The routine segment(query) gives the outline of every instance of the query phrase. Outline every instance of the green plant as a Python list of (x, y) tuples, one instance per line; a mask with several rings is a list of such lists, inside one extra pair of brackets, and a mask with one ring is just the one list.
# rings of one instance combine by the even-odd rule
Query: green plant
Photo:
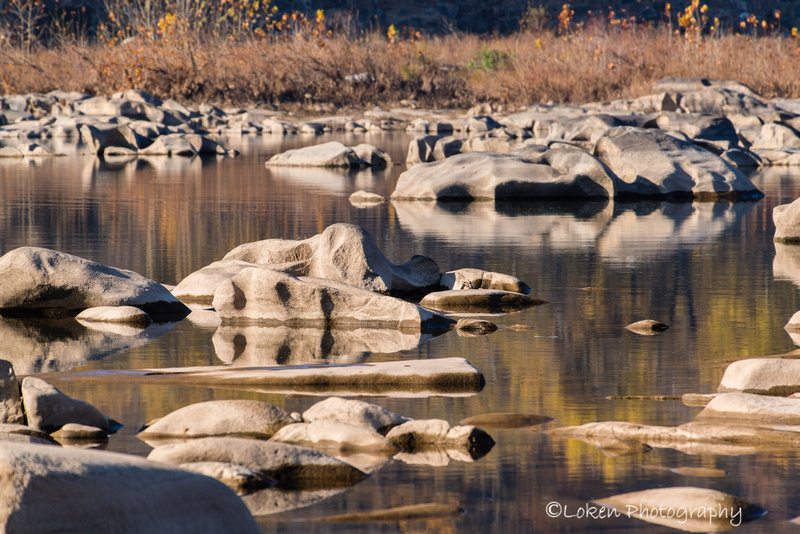
[(482, 70), (486, 72), (491, 72), (503, 69), (510, 63), (514, 56), (513, 52), (507, 52), (493, 49), (489, 49), (484, 45), (481, 50), (473, 54), (473, 58), (467, 65), (470, 70)]

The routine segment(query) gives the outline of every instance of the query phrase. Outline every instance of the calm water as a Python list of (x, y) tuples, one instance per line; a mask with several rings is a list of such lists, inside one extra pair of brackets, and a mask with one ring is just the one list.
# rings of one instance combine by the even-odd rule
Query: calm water
[[(294, 352), (290, 361), (342, 361), (464, 357), (485, 374), (487, 385), (477, 396), (366, 399), (412, 418), (443, 418), (455, 424), (467, 416), (493, 412), (537, 413), (555, 418), (552, 423), (527, 429), (489, 431), (497, 443), (487, 456), (473, 462), (450, 461), (447, 465), (417, 465), (396, 461), (383, 467), (365, 482), (304, 508), (260, 517), (264, 532), (546, 532), (555, 531), (648, 532), (673, 530), (626, 518), (597, 520), (547, 516), (546, 505), (555, 500), (571, 514), (593, 499), (655, 487), (696, 486), (733, 493), (770, 510), (766, 517), (736, 529), (742, 532), (797, 531), (788, 520), (800, 515), (798, 452), (730, 455), (657, 449), (644, 453), (611, 457), (585, 443), (550, 437), (544, 430), (599, 420), (620, 420), (670, 426), (691, 421), (699, 410), (674, 401), (607, 400), (607, 396), (664, 395), (715, 391), (726, 365), (736, 359), (782, 353), (796, 348), (783, 326), (799, 307), (800, 256), (772, 244), (771, 208), (800, 197), (800, 174), (782, 170), (761, 171), (752, 178), (767, 197), (755, 203), (679, 204), (658, 203), (474, 204), (389, 203), (365, 209), (350, 206), (348, 195), (362, 188), (389, 197), (403, 164), (386, 171), (337, 172), (326, 170), (265, 169), (264, 163), (273, 153), (328, 138), (267, 136), (222, 139), (242, 153), (238, 158), (185, 161), (161, 159), (116, 164), (81, 155), (32, 162), (0, 161), (0, 254), (26, 244), (46, 247), (137, 272), (171, 285), (242, 243), (269, 238), (306, 238), (339, 221), (366, 227), (389, 258), (399, 264), (417, 253), (431, 256), (443, 270), (471, 267), (508, 273), (525, 280), (548, 304), (517, 314), (491, 318), (500, 325), (526, 324), (530, 331), (501, 330), (487, 337), (463, 338), (451, 332), (418, 345), (398, 343), (378, 348), (381, 352), (344, 355)], [(14, 361), (19, 374), (66, 369), (109, 369), (224, 364), (231, 347), (214, 325), (200, 319), (147, 329), (147, 335), (90, 334), (73, 324), (43, 325), (0, 321), (1, 357)], [(146, 455), (151, 447), (134, 437), (141, 424), (190, 403), (223, 398), (257, 398), (293, 411), (302, 411), (319, 399), (315, 397), (187, 387), (103, 385), (58, 380), (58, 388), (93, 405), (126, 425), (107, 445), (110, 450)], [(326, 515), (430, 502), (460, 505), (464, 516), (397, 523), (337, 524), (298, 522)], [(369, 142), (388, 150), (397, 163), (404, 161), (409, 136), (394, 134), (337, 138), (349, 143)], [(659, 336), (637, 336), (623, 326), (646, 317), (663, 321), (673, 327)], [(704, 467), (725, 470), (725, 477), (687, 477), (661, 468)]]

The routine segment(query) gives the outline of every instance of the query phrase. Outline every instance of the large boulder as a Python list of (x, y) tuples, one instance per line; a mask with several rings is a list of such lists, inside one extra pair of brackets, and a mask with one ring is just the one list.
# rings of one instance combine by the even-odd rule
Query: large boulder
[(800, 392), (800, 360), (781, 358), (750, 358), (731, 363), (725, 370), (719, 386), (719, 391), (740, 391), (750, 393), (778, 395), (786, 396), (796, 392)]
[(613, 180), (606, 167), (589, 154), (579, 149), (552, 149), (536, 154), (501, 154), (485, 152), (473, 152), (458, 154), (443, 160), (431, 163), (415, 165), (400, 175), (391, 198), (399, 200), (498, 200), (568, 198), (608, 198), (614, 195)]
[[(351, 224), (339, 223), (330, 226), (322, 233), (305, 240), (299, 241), (272, 239), (240, 245), (226, 254), (223, 260), (237, 260), (256, 264), (269, 265), (288, 274), (309, 276), (343, 282), (373, 291), (384, 292), (407, 292), (437, 285), (441, 274), (435, 261), (425, 256), (416, 255), (404, 264), (393, 264), (383, 255), (371, 235), (362, 228)], [(226, 266), (220, 265), (213, 276), (219, 279), (236, 270), (234, 265)], [(176, 289), (180, 293), (189, 284), (182, 281)]]
[(177, 320), (187, 316), (190, 310), (168, 291), (165, 287), (134, 272), (106, 266), (75, 256), (38, 247), (23, 247), (10, 251), (0, 259), (0, 315), (73, 316), (88, 308), (99, 306), (116, 306), (129, 305), (142, 309), (155, 320)]
[(739, 146), (739, 138), (733, 123), (725, 117), (710, 115), (693, 115), (670, 112), (663, 112), (655, 119), (660, 130), (681, 132), (694, 141), (709, 143), (716, 146), (721, 150), (726, 150)]
[(782, 243), (800, 243), (800, 198), (791, 203), (777, 206), (773, 208), (772, 216), (775, 227), (774, 241)]
[(366, 478), (366, 474), (355, 468), (320, 451), (285, 443), (229, 437), (210, 437), (193, 440), (183, 443), (172, 443), (156, 448), (149, 454), (148, 459), (155, 462), (179, 465), (200, 462), (220, 462), (243, 466), (255, 472), (277, 480), (280, 487), (287, 489), (317, 489), (347, 487), (357, 483)]
[(453, 321), (410, 302), (357, 287), (349, 284), (326, 279), (303, 277), (299, 278), (264, 267), (246, 268), (233, 278), (217, 287), (212, 304), (219, 314), (224, 324), (239, 324), (256, 323), (264, 325), (283, 325), (299, 327), (317, 326), (326, 328), (368, 326), (382, 328), (403, 328), (415, 330), (426, 330), (448, 327)]
[(319, 420), (309, 423), (297, 423), (283, 427), (272, 437), (271, 441), (287, 443), (308, 447), (325, 451), (346, 452), (362, 451), (392, 455), (398, 452), (398, 448), (388, 439), (371, 428), (332, 420)]
[(199, 438), (213, 436), (235, 435), (265, 439), (272, 437), (280, 428), (295, 422), (287, 412), (269, 403), (249, 400), (218, 400), (198, 403), (183, 407), (163, 417), (149, 423), (139, 433), (140, 439), (165, 438)]
[(491, 449), (495, 442), (486, 432), (471, 425), (463, 425), (451, 426), (447, 421), (438, 419), (408, 421), (391, 429), (386, 436), (390, 441), (407, 452), (413, 452), (418, 449), (423, 449), (427, 446), (438, 445), (446, 448), (467, 450), (474, 449)]
[(373, 165), (372, 155), (375, 151), (369, 151), (363, 146), (358, 149), (364, 153), (370, 152), (370, 161), (365, 161), (360, 158), (355, 150), (337, 141), (333, 141), (323, 144), (290, 150), (276, 155), (266, 162), (266, 166), (303, 166), (326, 167), (361, 167)]
[(767, 151), (779, 149), (783, 147), (789, 147), (800, 148), (800, 132), (792, 126), (783, 122), (770, 122), (763, 125), (753, 143), (751, 149), (755, 151)]
[(734, 392), (730, 393), (724, 393), (713, 398), (697, 416), (698, 418), (717, 419), (737, 419), (780, 424), (796, 425), (800, 424), (800, 398), (787, 398), (767, 396), (748, 393)]
[(313, 405), (303, 413), (303, 420), (308, 422), (325, 421), (336, 421), (358, 426), (371, 428), (384, 435), (392, 428), (408, 421), (408, 419), (374, 404), (363, 401), (338, 397), (330, 397)]
[(0, 469), (3, 473), (0, 504), (0, 531), (20, 533), (61, 532), (100, 532), (257, 533), (261, 530), (241, 499), (231, 490), (213, 479), (170, 466), (159, 465), (134, 456), (101, 451), (28, 444), (0, 442)]
[(479, 269), (469, 268), (464, 268), (443, 273), (440, 279), (440, 285), (450, 290), (477, 289), (500, 290), (526, 294), (530, 293), (531, 289), (526, 283), (513, 276), (495, 272), (484, 271)]
[(747, 177), (718, 156), (689, 142), (682, 141), (662, 131), (628, 127), (611, 128), (596, 144), (595, 155), (609, 166), (618, 178), (615, 184), (616, 196), (648, 196), (674, 198), (694, 198), (700, 200), (755, 198), (763, 196)]
[(107, 432), (116, 429), (117, 424), (111, 421), (96, 408), (88, 403), (68, 396), (47, 382), (36, 377), (26, 377), (22, 383), (22, 399), (29, 426), (50, 433), (54, 432), (70, 422), (95, 427)]

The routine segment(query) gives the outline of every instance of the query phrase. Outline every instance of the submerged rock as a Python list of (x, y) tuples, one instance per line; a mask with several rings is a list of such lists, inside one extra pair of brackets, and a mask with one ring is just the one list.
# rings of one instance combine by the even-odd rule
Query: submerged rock
[(524, 294), (498, 290), (470, 289), (432, 292), (427, 295), (420, 301), (420, 306), (434, 310), (449, 312), (472, 313), (508, 313), (547, 303), (546, 301)]
[(38, 247), (23, 247), (10, 251), (0, 259), (0, 315), (73, 316), (85, 309), (98, 306), (134, 306), (141, 309), (157, 320), (180, 319), (188, 315), (189, 310), (163, 286), (134, 272), (106, 266), (75, 256)]
[(487, 335), (492, 333), (498, 330), (498, 326), (489, 321), (469, 318), (463, 318), (458, 320), (455, 327), (459, 336), (469, 337)]
[(132, 306), (104, 306), (100, 307), (94, 307), (85, 309), (74, 318), (79, 321), (94, 322), (117, 323), (121, 323), (142, 328), (147, 326), (153, 321), (148, 314), (139, 308)]

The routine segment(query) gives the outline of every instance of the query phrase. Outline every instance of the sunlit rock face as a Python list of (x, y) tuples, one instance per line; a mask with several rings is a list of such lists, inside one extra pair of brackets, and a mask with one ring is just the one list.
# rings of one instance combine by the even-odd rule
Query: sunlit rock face
[(351, 148), (337, 141), (287, 151), (276, 155), (266, 162), (267, 166), (329, 167), (360, 167), (371, 166), (386, 167), (392, 160), (381, 150), (371, 145), (364, 144)]
[(773, 221), (775, 225), (775, 229), (774, 240), (779, 243), (796, 244), (800, 244), (800, 198), (791, 203), (777, 206), (773, 209)]
[[(100, 532), (109, 530), (109, 521), (117, 522), (127, 530), (142, 532), (165, 532), (256, 533), (261, 532), (250, 512), (235, 493), (215, 480), (174, 467), (156, 464), (135, 456), (99, 451), (43, 445), (11, 443), (0, 441), (0, 468), (6, 474), (0, 487), (3, 496), (0, 528), (6, 532), (45, 532), (49, 531)], [(109, 510), (113, 510), (113, 518), (109, 516)]]
[(188, 315), (189, 310), (163, 286), (134, 272), (106, 266), (75, 256), (38, 247), (21, 247), (8, 253), (0, 259), (0, 314), (5, 315), (20, 315), (49, 317), (72, 316), (87, 308), (102, 306), (115, 306), (128, 305), (140, 308), (156, 320), (178, 320)]
[(750, 358), (731, 363), (725, 370), (719, 386), (719, 391), (739, 391), (751, 393), (765, 394), (786, 396), (796, 392), (800, 391), (800, 360), (785, 358)]

